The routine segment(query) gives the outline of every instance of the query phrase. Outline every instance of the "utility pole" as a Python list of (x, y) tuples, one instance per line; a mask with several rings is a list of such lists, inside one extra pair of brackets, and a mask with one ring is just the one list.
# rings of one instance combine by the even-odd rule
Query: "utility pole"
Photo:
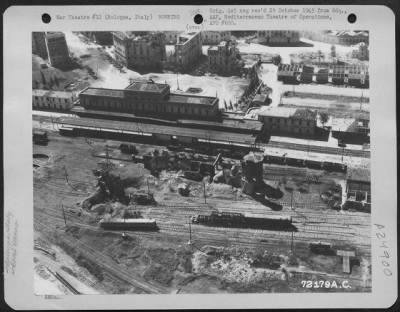
[(66, 169), (65, 165), (63, 166), (64, 170), (64, 175), (67, 183), (70, 187), (70, 185), (68, 177), (67, 169)]
[(64, 223), (65, 221), (65, 226), (67, 229), (67, 224), (66, 217), (63, 204), (61, 204), (62, 209), (63, 213)]
[(189, 216), (189, 238), (188, 245), (191, 245), (192, 244), (192, 240), (191, 227), (191, 216)]
[(291, 252), (293, 252), (293, 242), (294, 234), (292, 229), (291, 236)]
[(292, 190), (291, 193), (291, 210), (293, 210), (293, 194), (294, 190)]
[(206, 198), (206, 189), (205, 182), (203, 182), (203, 190), (204, 202), (207, 203)]
[(177, 75), (177, 90), (180, 90), (178, 76), (178, 72)]
[(344, 154), (345, 146), (343, 146), (342, 149), (342, 155), (341, 160), (343, 163)]

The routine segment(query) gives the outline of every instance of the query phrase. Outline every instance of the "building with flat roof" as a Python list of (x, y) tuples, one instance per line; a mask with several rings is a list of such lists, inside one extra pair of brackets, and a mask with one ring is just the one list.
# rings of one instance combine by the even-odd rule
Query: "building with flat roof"
[(280, 107), (263, 107), (258, 113), (258, 119), (264, 123), (264, 130), (271, 135), (285, 135), (308, 136), (314, 135), (316, 131), (316, 122), (317, 112), (307, 109)]
[(220, 42), (225, 41), (225, 42), (231, 40), (231, 32), (229, 31), (202, 31), (201, 34), (202, 39), (202, 43), (205, 45), (218, 45)]
[(201, 32), (191, 32), (187, 33), (179, 34), (175, 46), (175, 60), (178, 67), (181, 71), (186, 71), (192, 68), (199, 60), (202, 55), (202, 43)]
[(300, 32), (298, 31), (282, 30), (270, 30), (266, 31), (257, 31), (258, 42), (262, 44), (290, 44), (299, 43), (300, 41)]
[(361, 115), (356, 118), (332, 118), (331, 127), (332, 137), (341, 140), (345, 143), (362, 144), (370, 142), (370, 123), (368, 114)]
[(38, 89), (33, 89), (32, 92), (32, 109), (37, 110), (51, 110), (64, 111), (68, 111), (72, 108), (73, 104), (76, 99), (72, 92), (58, 91), (53, 91)]
[(67, 68), (70, 64), (69, 50), (66, 41), (64, 33), (60, 32), (46, 32), (46, 45), (49, 64), (54, 67), (61, 68)]
[(165, 34), (162, 32), (124, 32), (118, 31), (112, 33), (113, 37), (113, 44), (115, 48), (115, 54), (116, 60), (128, 68), (133, 69), (139, 69), (143, 68), (154, 69), (161, 69), (166, 59), (165, 38)]
[(354, 45), (363, 42), (369, 45), (369, 33), (366, 31), (357, 31), (353, 30), (349, 31), (338, 31), (330, 30), (328, 31), (307, 31), (303, 32), (303, 36), (311, 40), (323, 42), (331, 44), (347, 45)]
[(88, 88), (82, 91), (79, 95), (80, 105), (87, 110), (96, 110), (129, 113), (140, 116), (151, 116), (161, 119), (179, 119), (179, 118), (215, 120), (219, 119), (218, 98), (214, 97), (200, 96), (181, 94), (175, 94), (170, 92), (170, 86), (167, 84), (161, 84), (150, 81), (145, 82), (141, 81), (134, 81), (123, 90), (95, 88)]
[(346, 201), (345, 205), (348, 208), (354, 208), (360, 210), (371, 211), (371, 187), (370, 168), (349, 168), (347, 173), (346, 184)]
[(366, 65), (330, 65), (328, 69), (328, 81), (331, 83), (341, 85), (346, 84), (357, 87), (364, 88), (369, 88), (369, 67)]

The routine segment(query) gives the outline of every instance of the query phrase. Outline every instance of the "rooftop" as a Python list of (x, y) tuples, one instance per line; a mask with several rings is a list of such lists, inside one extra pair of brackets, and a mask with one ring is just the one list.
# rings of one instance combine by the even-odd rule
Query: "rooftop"
[(199, 96), (188, 95), (176, 94), (171, 94), (168, 101), (170, 102), (179, 103), (191, 104), (212, 105), (219, 99), (215, 97)]
[(331, 31), (330, 34), (335, 36), (346, 37), (346, 36), (349, 37), (360, 36), (367, 37), (369, 36), (368, 32), (364, 31)]
[(122, 40), (128, 39), (132, 39), (138, 36), (146, 35), (149, 32), (143, 32), (125, 31), (113, 31), (112, 34)]
[(366, 182), (370, 182), (370, 170), (365, 168), (353, 167), (355, 168), (348, 168), (347, 176), (347, 180), (359, 181)]
[(160, 93), (169, 88), (169, 84), (161, 84), (152, 82), (137, 81), (133, 82), (129, 85), (129, 86), (124, 89), (127, 90), (136, 91), (149, 92), (156, 93)]
[(264, 102), (267, 100), (268, 96), (269, 95), (263, 94), (258, 94), (254, 97), (253, 102), (255, 101)]
[(32, 95), (37, 96), (44, 96), (62, 98), (69, 98), (73, 97), (73, 96), (72, 92), (60, 91), (56, 91), (37, 89), (33, 89), (32, 91)]
[(91, 87), (84, 90), (80, 93), (80, 95), (97, 96), (111, 97), (122, 98), (124, 97), (124, 91), (122, 90), (115, 89), (95, 88), (91, 88)]
[(315, 111), (308, 109), (297, 109), (294, 114), (293, 117), (305, 120), (315, 120), (317, 115), (316, 111)]
[(269, 107), (271, 106), (267, 107), (261, 108), (258, 114), (262, 116), (278, 117), (283, 118), (292, 118), (290, 117), (306, 120), (315, 120), (317, 115), (317, 113), (316, 112), (309, 109), (293, 108), (279, 106), (277, 107)]
[(258, 114), (262, 116), (278, 117), (287, 118), (291, 117), (295, 112), (296, 110), (295, 108), (281, 107), (264, 107), (260, 109)]
[(193, 38), (201, 32), (186, 32), (188, 33), (179, 34), (177, 38), (177, 45), (182, 45), (184, 44)]
[(47, 31), (46, 36), (49, 39), (58, 38), (65, 37), (64, 33), (62, 32), (48, 32)]
[(105, 129), (111, 129), (121, 131), (130, 131), (144, 133), (151, 133), (175, 136), (188, 137), (196, 138), (209, 141), (212, 140), (226, 142), (236, 142), (246, 144), (254, 144), (255, 138), (252, 134), (232, 133), (224, 131), (209, 130), (189, 128), (184, 128), (173, 126), (160, 125), (136, 122), (131, 122), (108, 120), (89, 118), (83, 118), (61, 117), (59, 122), (77, 126), (83, 126), (98, 129), (100, 128)]
[(264, 160), (264, 156), (263, 153), (256, 153), (250, 152), (250, 153), (244, 156), (243, 159), (243, 160), (247, 162), (258, 163), (262, 162)]
[(369, 128), (369, 118), (357, 118), (359, 119), (351, 118), (333, 118), (332, 121), (331, 130), (333, 131), (348, 132), (359, 132), (359, 128)]
[(179, 123), (184, 124), (195, 124), (202, 125), (219, 128), (223, 127), (228, 128), (232, 128), (252, 131), (257, 132), (257, 131), (261, 131), (263, 124), (263, 123), (257, 120), (249, 119), (239, 119), (225, 118), (220, 122), (211, 121), (195, 120), (188, 120), (182, 119), (178, 120)]

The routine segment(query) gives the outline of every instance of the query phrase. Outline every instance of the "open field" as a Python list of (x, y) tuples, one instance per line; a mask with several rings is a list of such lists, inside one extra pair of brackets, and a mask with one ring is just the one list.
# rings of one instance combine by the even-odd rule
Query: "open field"
[[(162, 171), (159, 177), (152, 176), (141, 164), (120, 160), (109, 160), (113, 165), (136, 175), (135, 192), (152, 193), (157, 204), (128, 206), (115, 202), (105, 203), (114, 210), (134, 210), (140, 212), (142, 216), (154, 218), (160, 228), (160, 232), (137, 232), (127, 231), (127, 239), (123, 240), (119, 232), (101, 230), (96, 222), (103, 217), (101, 213), (82, 208), (81, 203), (96, 187), (96, 179), (92, 171), (105, 159), (94, 156), (104, 152), (107, 144), (110, 155), (118, 155), (119, 142), (79, 138), (69, 138), (50, 132), (49, 146), (34, 145), (33, 152), (42, 156), (35, 156), (34, 181), (35, 242), (43, 242), (44, 250), (53, 250), (58, 255), (72, 258), (78, 265), (67, 263), (62, 276), (69, 281), (73, 281), (69, 275), (98, 292), (111, 293), (177, 293), (222, 292), (275, 292), (308, 291), (300, 285), (300, 279), (349, 280), (352, 289), (332, 289), (332, 291), (368, 291), (370, 257), (370, 215), (364, 213), (332, 210), (329, 203), (323, 201), (319, 195), (343, 183), (343, 174), (288, 168), (284, 170), (278, 166), (264, 165), (264, 180), (271, 185), (281, 185), (284, 196), (276, 202), (282, 205), (280, 210), (275, 210), (232, 187), (221, 183), (207, 183), (205, 199), (202, 183), (185, 179), (173, 171)], [(201, 213), (207, 214), (213, 211), (239, 212), (250, 215), (262, 216), (273, 215), (292, 215), (296, 232), (209, 227), (191, 224), (193, 245), (186, 245), (189, 238), (189, 216)], [(313, 254), (308, 248), (308, 243), (315, 240), (329, 241), (337, 249), (349, 248), (355, 250), (357, 255), (351, 275), (341, 273), (341, 257)], [(177, 186), (183, 182), (190, 184), (191, 190), (189, 197), (182, 197), (177, 191)], [(161, 147), (136, 144), (140, 155)], [(320, 175), (319, 183), (309, 183), (306, 176)], [(43, 264), (49, 256), (43, 253), (38, 256), (38, 263)], [(54, 264), (46, 262), (54, 271)]]

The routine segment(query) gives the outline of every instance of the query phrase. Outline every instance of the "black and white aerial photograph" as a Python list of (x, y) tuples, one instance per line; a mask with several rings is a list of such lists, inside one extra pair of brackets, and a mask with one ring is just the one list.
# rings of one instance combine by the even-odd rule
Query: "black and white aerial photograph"
[(163, 294), (312, 293), (372, 293), (371, 235), (369, 30), (301, 30), (212, 31), (98, 31), (32, 32), (32, 144), (34, 212), (34, 295)]

